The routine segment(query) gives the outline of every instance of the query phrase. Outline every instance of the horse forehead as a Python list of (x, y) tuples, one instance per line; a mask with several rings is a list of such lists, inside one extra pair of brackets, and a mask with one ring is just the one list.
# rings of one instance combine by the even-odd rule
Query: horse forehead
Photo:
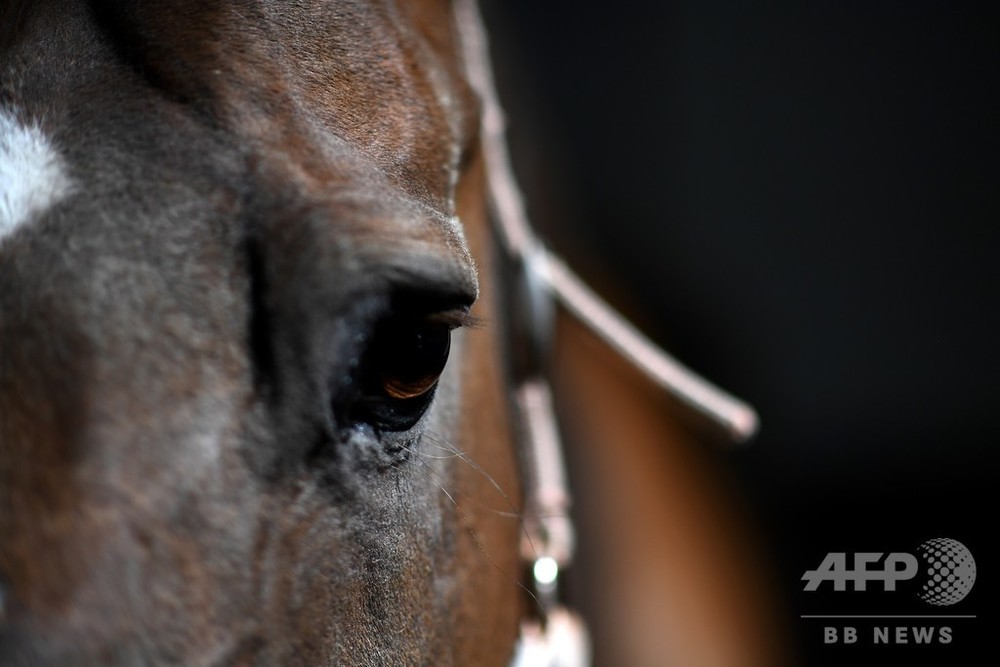
[[(169, 240), (163, 247), (177, 247), (177, 221), (199, 237), (218, 236), (215, 227), (239, 227), (253, 207), (253, 221), (316, 230), (316, 225), (294, 225), (296, 211), (326, 214), (328, 243), (354, 238), (358, 254), (374, 262), (453, 263), (464, 283), (474, 283), (474, 270), (453, 207), (461, 147), (475, 138), (476, 101), (461, 75), (445, 3), (315, 2), (279, 8), (252, 0), (122, 3), (99, 2), (93, 13), (74, 5), (65, 12), (87, 46), (76, 53), (48, 53), (39, 63), (67, 62), (67, 72), (31, 71), (18, 79), (63, 78), (55, 96), (75, 99), (72, 117), (44, 108), (4, 109), (1, 150), (18, 157), (1, 163), (18, 170), (17, 183), (0, 203), (0, 234), (8, 234), (74, 194), (58, 219), (73, 222), (72, 231), (51, 225), (39, 232), (81, 247), (80, 236), (89, 234), (91, 255), (113, 254), (115, 244), (131, 253), (126, 237)], [(89, 71), (76, 76), (89, 82), (84, 96), (68, 70), (92, 58), (110, 73), (95, 86)], [(37, 3), (38, 15), (58, 22), (64, 18), (48, 4)], [(54, 146), (40, 129), (39, 120), (52, 126), (59, 139)], [(409, 259), (399, 254), (399, 239), (414, 241)]]
[[(243, 189), (272, 191), (285, 209), (328, 209), (331, 218), (357, 216), (332, 232), (348, 236), (356, 230), (373, 257), (393, 255), (393, 237), (421, 237), (424, 249), (436, 244), (438, 257), (450, 256), (473, 271), (455, 209), (455, 191), (465, 149), (473, 144), (478, 130), (478, 98), (465, 81), (448, 3), (437, 0), (397, 3), (390, 0), (350, 0), (334, 3), (307, 0), (288, 6), (250, 0), (223, 2), (183, 0), (179, 2), (103, 3), (98, 15), (129, 59), (153, 85), (212, 121), (247, 158), (251, 173), (243, 175)], [(276, 204), (258, 199), (251, 204), (262, 209)]]
[(345, 140), (400, 188), (448, 214), (463, 146), (468, 145), (477, 129), (477, 99), (464, 80), (447, 3), (430, 1), (397, 3), (390, 0), (330, 2), (303, 1), (290, 6), (247, 0), (204, 2), (189, 0), (180, 2), (106, 3), (102, 15), (114, 38), (151, 82), (240, 134), (284, 163), (294, 165), (298, 181), (317, 191), (329, 181), (327, 152), (331, 140)]

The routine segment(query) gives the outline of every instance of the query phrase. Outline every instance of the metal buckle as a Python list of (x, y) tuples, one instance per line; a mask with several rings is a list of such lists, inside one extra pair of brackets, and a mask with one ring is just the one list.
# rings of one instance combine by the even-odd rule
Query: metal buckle
[(521, 634), (516, 647), (511, 667), (586, 667), (591, 661), (589, 640), (584, 624), (578, 616), (562, 607), (557, 607), (549, 611), (544, 625), (533, 621), (522, 621)]

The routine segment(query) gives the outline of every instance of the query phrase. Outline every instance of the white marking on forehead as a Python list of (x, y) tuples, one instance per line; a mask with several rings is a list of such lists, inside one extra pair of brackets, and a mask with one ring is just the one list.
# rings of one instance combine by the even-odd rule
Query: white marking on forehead
[(71, 189), (71, 182), (66, 174), (63, 160), (37, 125), (23, 125), (8, 109), (0, 109), (0, 240), (44, 212), (67, 195)]

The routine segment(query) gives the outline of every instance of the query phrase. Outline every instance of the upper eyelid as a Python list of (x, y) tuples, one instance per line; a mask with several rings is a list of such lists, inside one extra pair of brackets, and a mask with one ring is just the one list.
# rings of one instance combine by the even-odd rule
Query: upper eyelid
[(464, 327), (480, 327), (484, 321), (469, 313), (476, 298), (460, 287), (443, 280), (430, 278), (426, 275), (406, 274), (408, 275), (393, 274), (384, 277), (372, 296), (383, 305), (374, 321), (390, 319), (406, 319), (440, 324), (452, 329)]

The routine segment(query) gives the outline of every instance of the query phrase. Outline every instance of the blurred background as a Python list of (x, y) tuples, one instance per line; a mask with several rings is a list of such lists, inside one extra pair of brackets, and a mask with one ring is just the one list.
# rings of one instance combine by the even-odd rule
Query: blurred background
[[(718, 474), (731, 486), (769, 560), (798, 664), (817, 665), (905, 660), (910, 664), (963, 664), (989, 633), (984, 615), (992, 615), (996, 464), (1000, 321), (1000, 179), (996, 91), (1000, 49), (1000, 5), (938, 2), (753, 2), (714, 0), (545, 3), (522, 0), (483, 0), (501, 96), (508, 112), (513, 160), (535, 224), (549, 243), (677, 358), (758, 407), (764, 428), (749, 448), (720, 447), (710, 455)], [(954, 612), (979, 617), (957, 622), (950, 646), (842, 647), (824, 645), (815, 621), (800, 616), (818, 613), (879, 613), (896, 603), (874, 595), (846, 600), (803, 593), (800, 578), (830, 551), (910, 551), (934, 536), (956, 538), (970, 549), (979, 565), (976, 587)], [(928, 614), (927, 604), (908, 604), (903, 611)]]

